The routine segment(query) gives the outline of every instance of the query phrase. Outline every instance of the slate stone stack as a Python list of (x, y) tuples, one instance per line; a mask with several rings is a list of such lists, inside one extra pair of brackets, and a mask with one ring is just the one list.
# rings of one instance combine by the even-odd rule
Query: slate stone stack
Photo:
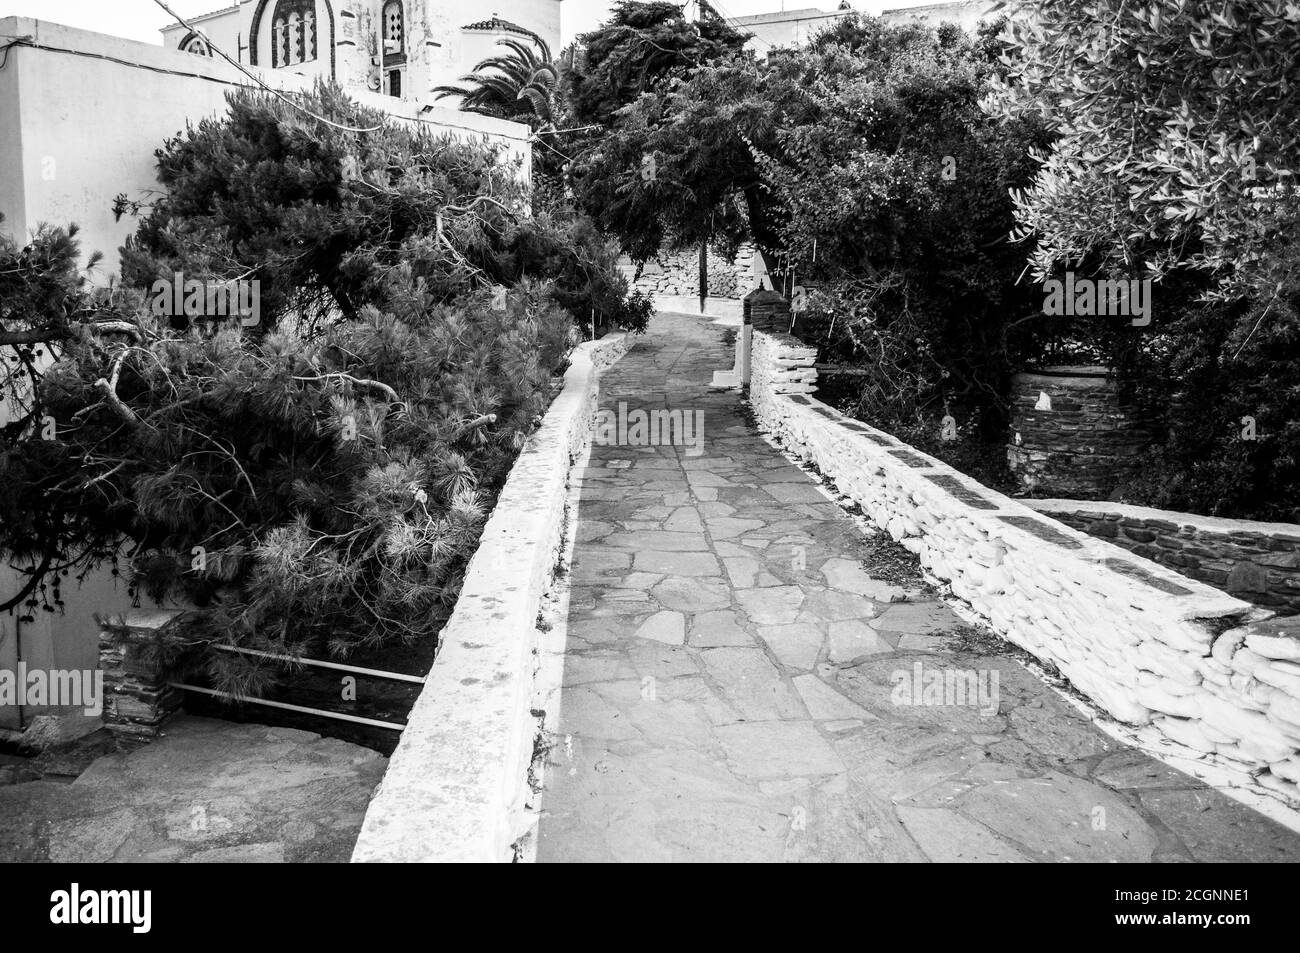
[(1015, 375), (1012, 382), (1013, 415), (1007, 461), (1021, 487), (1037, 496), (1105, 500), (1132, 469), (1139, 466), (1152, 439), (1140, 420), (1121, 403), (1115, 382), (1108, 377), (1108, 367), (1050, 367)]
[(177, 610), (135, 611), (127, 613), (124, 621), (131, 638), (124, 642), (112, 631), (100, 630), (100, 667), (104, 674), (104, 725), (123, 747), (134, 747), (149, 742), (159, 735), (167, 719), (181, 707), (182, 693), (170, 685), (157, 664), (146, 652), (144, 642), (182, 614)]
[(1112, 513), (1092, 507), (1070, 510), (1055, 506), (1049, 511), (1054, 518), (1090, 535), (1101, 538), (1256, 605), (1300, 614), (1300, 533), (1294, 525), (1193, 517), (1174, 512), (1152, 511), (1149, 517), (1127, 508)]

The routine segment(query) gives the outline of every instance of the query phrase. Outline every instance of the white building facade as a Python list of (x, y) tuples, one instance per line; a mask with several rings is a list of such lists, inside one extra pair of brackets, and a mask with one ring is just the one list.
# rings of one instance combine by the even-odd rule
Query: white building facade
[(494, 0), (491, 16), (473, 16), (457, 5), (429, 0), (242, 0), (238, 4), (187, 20), (193, 30), (178, 23), (162, 29), (165, 47), (211, 57), (213, 46), (245, 65), (306, 76), (331, 78), (350, 90), (361, 89), (401, 99), (427, 101), (437, 86), (454, 83), (483, 59), (506, 52), (496, 44), (505, 37), (530, 43), (539, 38), (554, 56), (560, 51), (560, 0)]
[[(845, 0), (835, 10), (827, 11), (815, 7), (746, 16), (735, 17), (730, 21), (739, 29), (754, 36), (746, 45), (763, 55), (773, 48), (797, 47), (804, 44), (814, 35), (832, 26), (844, 17), (867, 12), (856, 10)], [(886, 9), (878, 14), (881, 19), (894, 24), (919, 21), (935, 26), (945, 22), (954, 23), (972, 32), (981, 21), (997, 16), (992, 11), (996, 4), (993, 0), (952, 0), (947, 2)]]

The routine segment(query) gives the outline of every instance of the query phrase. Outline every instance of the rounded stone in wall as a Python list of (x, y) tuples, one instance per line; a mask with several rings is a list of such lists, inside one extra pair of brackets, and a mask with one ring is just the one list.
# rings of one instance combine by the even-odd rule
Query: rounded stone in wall
[(1053, 366), (1016, 374), (1012, 381), (1012, 422), (1007, 461), (1021, 488), (1038, 496), (1084, 499), (1105, 499), (1140, 460), (1142, 452), (1151, 444), (1150, 434), (1130, 408), (1123, 405), (1109, 368), (1097, 366)]

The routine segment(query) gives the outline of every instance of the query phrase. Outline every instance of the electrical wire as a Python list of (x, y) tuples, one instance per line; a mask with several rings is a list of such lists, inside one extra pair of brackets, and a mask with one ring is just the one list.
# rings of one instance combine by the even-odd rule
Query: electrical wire
[[(736, 17), (730, 15), (724, 7), (715, 0), (708, 0), (707, 6), (717, 14), (730, 26), (738, 32), (748, 32), (739, 23)], [(772, 48), (772, 44), (756, 35), (751, 34), (750, 39), (767, 47)]]
[(236, 86), (241, 85), (228, 80), (199, 73), (168, 69), (149, 65), (108, 55), (39, 43), (25, 37), (17, 39), (1, 48), (6, 51), (14, 47), (19, 47), (50, 52), (55, 52), (95, 59), (166, 75), (199, 79), (226, 85)]

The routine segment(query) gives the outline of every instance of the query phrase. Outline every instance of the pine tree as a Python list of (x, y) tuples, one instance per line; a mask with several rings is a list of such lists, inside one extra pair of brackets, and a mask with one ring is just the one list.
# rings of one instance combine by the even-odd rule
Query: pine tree
[[(123, 284), (101, 301), (79, 285), (75, 237), (49, 230), (26, 250), (0, 244), (0, 341), (20, 371), (45, 347), (54, 363), (26, 377), (28, 393), (0, 446), (0, 552), (36, 565), (25, 601), (58, 598), (50, 588), (64, 573), (118, 560), (139, 597), (186, 599), (197, 608), (190, 626), (156, 647), (180, 669), (203, 668), (219, 690), (255, 694), (274, 673), (249, 657), (204, 648), (214, 642), (295, 656), (435, 638), (453, 606), (485, 518), (519, 450), (544, 414), (566, 354), (577, 340), (572, 311), (613, 315), (626, 309), (626, 284), (598, 278), (614, 269), (604, 240), (554, 213), (532, 218), (527, 188), (495, 149), (399, 126), (323, 85), (300, 104), (352, 132), (319, 121), (274, 97), (244, 92), (231, 95), (229, 117), (202, 122), (158, 152), (164, 196), (151, 207), (120, 203), (144, 216), (123, 252)], [(155, 289), (179, 276), (206, 286), (258, 280), (261, 308), (257, 323), (171, 313)]]

